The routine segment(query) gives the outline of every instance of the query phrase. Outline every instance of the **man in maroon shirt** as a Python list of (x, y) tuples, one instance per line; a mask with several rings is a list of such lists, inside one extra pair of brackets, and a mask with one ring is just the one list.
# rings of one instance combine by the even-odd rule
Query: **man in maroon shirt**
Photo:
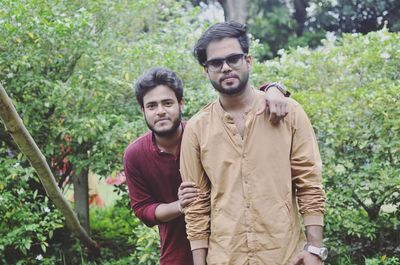
[[(139, 78), (136, 84), (136, 97), (142, 109), (149, 131), (131, 143), (125, 151), (124, 160), (124, 167), (132, 208), (136, 216), (149, 227), (158, 225), (161, 243), (161, 252), (160, 265), (192, 265), (193, 261), (189, 242), (186, 237), (185, 221), (182, 213), (182, 209), (196, 199), (198, 190), (193, 183), (182, 182), (179, 170), (180, 145), (184, 128), (184, 124), (181, 119), (183, 107), (183, 88), (181, 80), (172, 71), (161, 68), (153, 68)], [(286, 113), (286, 103), (283, 99), (282, 91), (277, 89), (269, 89), (267, 93), (269, 105), (274, 107), (269, 109), (272, 119), (282, 119)]]

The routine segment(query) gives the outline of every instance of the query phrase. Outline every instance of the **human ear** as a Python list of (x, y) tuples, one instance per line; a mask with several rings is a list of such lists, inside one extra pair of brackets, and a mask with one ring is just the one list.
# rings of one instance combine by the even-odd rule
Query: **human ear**
[(185, 104), (184, 103), (184, 99), (181, 99), (180, 103), (179, 101), (179, 106), (182, 113), (183, 113)]
[(247, 55), (246, 57), (246, 61), (251, 67), (253, 60), (253, 59), (251, 55)]

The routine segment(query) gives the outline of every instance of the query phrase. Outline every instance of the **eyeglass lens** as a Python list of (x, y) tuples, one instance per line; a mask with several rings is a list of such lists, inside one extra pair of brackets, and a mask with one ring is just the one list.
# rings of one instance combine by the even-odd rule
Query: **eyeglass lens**
[(218, 59), (213, 59), (206, 62), (206, 65), (210, 71), (220, 71), (225, 61), (231, 68), (237, 68), (241, 65), (242, 61), (242, 58), (246, 55), (244, 54), (234, 54), (224, 58)]

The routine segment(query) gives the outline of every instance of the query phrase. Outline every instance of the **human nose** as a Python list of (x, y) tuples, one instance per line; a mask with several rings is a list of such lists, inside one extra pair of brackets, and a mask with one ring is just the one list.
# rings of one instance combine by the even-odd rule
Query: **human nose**
[(158, 105), (156, 110), (156, 114), (160, 116), (165, 114), (165, 110), (162, 104)]
[(232, 71), (232, 69), (228, 63), (227, 64), (226, 60), (224, 60), (222, 65), (221, 68), (221, 72), (225, 72)]

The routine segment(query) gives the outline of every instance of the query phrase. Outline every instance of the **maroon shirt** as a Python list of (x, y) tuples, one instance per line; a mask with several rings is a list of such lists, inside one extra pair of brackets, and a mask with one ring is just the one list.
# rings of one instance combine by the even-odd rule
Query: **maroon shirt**
[(192, 255), (186, 233), (184, 216), (179, 217), (166, 223), (162, 223), (156, 220), (155, 215), (155, 210), (158, 205), (162, 203), (170, 203), (178, 200), (177, 194), (179, 185), (182, 181), (179, 171), (179, 153), (176, 158), (174, 155), (163, 152), (157, 147), (152, 133), (148, 132), (129, 145), (125, 151), (124, 160), (124, 168), (131, 202), (131, 206), (136, 216), (145, 224), (150, 227), (156, 225), (158, 225), (161, 242), (161, 251), (160, 265), (189, 265), (193, 264)]

